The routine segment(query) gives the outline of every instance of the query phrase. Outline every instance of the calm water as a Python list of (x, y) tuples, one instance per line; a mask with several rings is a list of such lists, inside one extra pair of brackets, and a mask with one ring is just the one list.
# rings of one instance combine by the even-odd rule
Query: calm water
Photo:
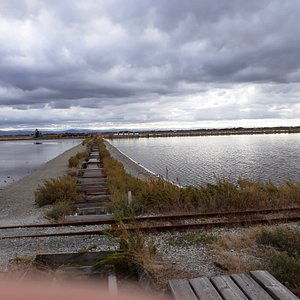
[(134, 160), (153, 172), (178, 182), (182, 185), (201, 185), (215, 182), (215, 178), (225, 178), (233, 181), (239, 178), (251, 179), (257, 181), (266, 181), (270, 180), (275, 183), (279, 184), (288, 180), (300, 182), (300, 134), (271, 134), (269, 135), (251, 135), (227, 136), (151, 138), (131, 139), (122, 139), (109, 141), (115, 146)]
[(19, 141), (0, 141), (0, 188), (1, 188), (25, 176), (33, 170), (69, 149), (81, 143), (79, 139), (69, 140), (41, 140), (42, 144), (35, 144), (33, 140)]

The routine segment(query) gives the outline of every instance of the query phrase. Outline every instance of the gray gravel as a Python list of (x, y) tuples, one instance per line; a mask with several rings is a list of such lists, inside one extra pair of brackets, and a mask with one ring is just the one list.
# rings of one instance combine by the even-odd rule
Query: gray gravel
[[(34, 192), (38, 186), (45, 180), (65, 175), (68, 169), (68, 159), (77, 153), (85, 150), (85, 147), (78, 145), (55, 158), (42, 166), (17, 182), (0, 191), (0, 209), (1, 213), (0, 220), (0, 226), (9, 225), (17, 225), (48, 222), (43, 216), (47, 208), (38, 208), (34, 203)], [(43, 252), (51, 253), (62, 252), (70, 252), (77, 251), (94, 243), (99, 250), (105, 250), (116, 246), (107, 237), (99, 236), (80, 236), (78, 237), (54, 237), (0, 240), (0, 270), (5, 270), (10, 259), (17, 257), (30, 256)], [(80, 230), (74, 226), (73, 228), (48, 228), (40, 230), (34, 229), (24, 229), (17, 234), (30, 234), (36, 232), (58, 232)], [(16, 230), (1, 230), (0, 236), (9, 235), (16, 235)], [(85, 229), (91, 230), (90, 227)]]
[(82, 249), (94, 245), (97, 247), (94, 251), (107, 250), (113, 250), (118, 249), (119, 245), (111, 240), (105, 236), (93, 235), (95, 236), (86, 236), (54, 237), (32, 238), (25, 238), (5, 240), (0, 240), (0, 247), (1, 251), (0, 256), (0, 271), (6, 271), (9, 264), (9, 261), (18, 257), (33, 257), (37, 254), (44, 253), (60, 253), (77, 252)]
[[(189, 274), (190, 278), (200, 276), (213, 276), (221, 274), (220, 270), (214, 264), (215, 257), (212, 252), (207, 245), (203, 244), (193, 245), (176, 245), (176, 241), (183, 239), (185, 233), (179, 232), (168, 232), (151, 236), (155, 240), (155, 244), (158, 254), (160, 254), (164, 262), (169, 265), (173, 265), (177, 269), (184, 271)], [(172, 241), (171, 243), (168, 241)]]

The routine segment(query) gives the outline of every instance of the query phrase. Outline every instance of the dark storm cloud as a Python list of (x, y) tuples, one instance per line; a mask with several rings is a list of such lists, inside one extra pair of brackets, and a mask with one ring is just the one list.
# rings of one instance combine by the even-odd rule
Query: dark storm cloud
[[(300, 2), (296, 0), (278, 1), (256, 0), (252, 1), (198, 0), (130, 0), (126, 1), (110, 0), (63, 1), (3, 0), (0, 4), (0, 106), (4, 107), (3, 114), (14, 114), (16, 110), (23, 111), (28, 110), (30, 117), (38, 116), (41, 107), (50, 110), (49, 118), (38, 119), (44, 127), (53, 118), (60, 122), (82, 122), (86, 124), (98, 120), (98, 124), (111, 123), (138, 123), (193, 120), (231, 120), (249, 118), (296, 118), (299, 114), (300, 44), (298, 31), (300, 24)], [(17, 116), (3, 124), (29, 124), (22, 115)], [(66, 116), (65, 109), (71, 109)]]

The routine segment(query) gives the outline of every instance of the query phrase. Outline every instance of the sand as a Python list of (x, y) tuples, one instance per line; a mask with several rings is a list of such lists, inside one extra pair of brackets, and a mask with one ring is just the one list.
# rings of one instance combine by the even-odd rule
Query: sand
[(40, 184), (44, 181), (51, 178), (56, 178), (67, 174), (68, 166), (68, 159), (78, 152), (84, 151), (86, 147), (79, 145), (73, 148), (68, 150), (30, 173), (30, 174), (0, 191), (0, 226), (7, 225), (24, 224), (39, 223), (43, 223), (47, 220), (43, 217), (47, 208), (39, 208), (34, 202), (34, 192)]

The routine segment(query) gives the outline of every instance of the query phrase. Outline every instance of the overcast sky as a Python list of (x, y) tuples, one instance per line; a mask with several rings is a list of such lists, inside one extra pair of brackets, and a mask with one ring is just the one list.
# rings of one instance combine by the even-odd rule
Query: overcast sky
[(292, 0), (126, 0), (0, 0), (0, 129), (36, 128), (55, 128), (59, 129), (78, 128), (177, 128), (300, 125), (300, 0)]

